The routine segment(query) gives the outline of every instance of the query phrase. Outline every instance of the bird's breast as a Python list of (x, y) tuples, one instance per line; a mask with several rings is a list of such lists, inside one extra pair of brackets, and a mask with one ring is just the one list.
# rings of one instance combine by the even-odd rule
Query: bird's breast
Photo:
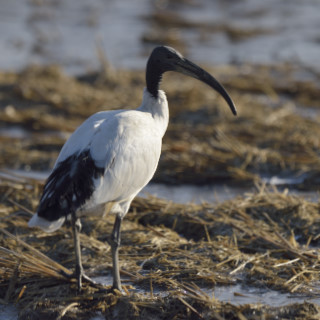
[(96, 204), (97, 203), (113, 201), (119, 202), (131, 199), (140, 192), (140, 191), (152, 178), (156, 170), (160, 156), (162, 143), (162, 137), (149, 120), (138, 118), (130, 118), (130, 123), (121, 123), (117, 129), (117, 134), (110, 149), (112, 150), (112, 156), (108, 155), (109, 159), (105, 167), (105, 173), (101, 178), (95, 179), (96, 190), (94, 194)]

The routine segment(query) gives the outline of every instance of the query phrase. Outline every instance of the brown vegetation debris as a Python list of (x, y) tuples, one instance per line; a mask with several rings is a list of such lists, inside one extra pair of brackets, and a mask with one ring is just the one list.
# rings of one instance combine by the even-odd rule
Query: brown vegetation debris
[[(44, 181), (12, 176), (8, 174), (0, 180), (2, 192), (0, 218), (0, 297), (2, 302), (17, 303), (22, 319), (35, 319), (39, 315), (51, 318), (84, 319), (97, 313), (101, 313), (112, 320), (120, 316), (127, 319), (166, 319), (176, 317), (195, 319), (218, 319), (229, 317), (254, 319), (257, 314), (271, 320), (276, 315), (285, 319), (311, 317), (319, 315), (319, 307), (314, 303), (303, 303), (280, 307), (253, 304), (243, 305), (221, 302), (203, 290), (213, 290), (214, 286), (240, 283), (245, 287), (266, 288), (308, 297), (318, 297), (319, 291), (316, 284), (320, 281), (320, 269), (318, 244), (319, 238), (319, 205), (297, 197), (261, 188), (255, 193), (218, 204), (185, 205), (172, 203), (152, 197), (135, 199), (130, 212), (124, 221), (120, 254), (121, 273), (125, 289), (125, 295), (116, 295), (108, 293), (101, 288), (95, 288), (85, 284), (83, 291), (78, 294), (75, 280), (71, 281), (64, 277), (61, 271), (70, 273), (74, 266), (73, 247), (71, 231), (67, 226), (51, 234), (27, 227), (27, 222), (36, 207)], [(81, 240), (84, 266), (90, 276), (107, 277), (111, 269), (111, 259), (106, 238), (112, 229), (113, 217), (102, 219), (92, 217), (84, 219)]]

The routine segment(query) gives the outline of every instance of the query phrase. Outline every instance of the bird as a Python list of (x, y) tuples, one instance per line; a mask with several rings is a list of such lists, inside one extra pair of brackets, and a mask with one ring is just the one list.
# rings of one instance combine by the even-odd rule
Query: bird
[(174, 71), (199, 80), (207, 84), (222, 96), (230, 108), (233, 114), (237, 115), (236, 107), (228, 93), (220, 83), (206, 71), (186, 58), (173, 48), (166, 46), (157, 46), (152, 51), (148, 59), (146, 67), (146, 86), (143, 91), (142, 104), (136, 109), (128, 109), (101, 111), (92, 115), (79, 126), (64, 144), (56, 161), (51, 173), (46, 181), (37, 211), (28, 222), (29, 227), (39, 227), (47, 232), (53, 232), (60, 228), (67, 219), (71, 221), (75, 254), (75, 270), (72, 276), (77, 280), (78, 289), (81, 290), (82, 282), (89, 279), (82, 268), (79, 234), (81, 230), (80, 218), (86, 215), (101, 214), (107, 210), (115, 215), (113, 229), (107, 240), (111, 248), (113, 283), (111, 289), (122, 291), (118, 254), (120, 243), (121, 224), (129, 209), (132, 201), (139, 192), (145, 187), (152, 178), (158, 165), (162, 146), (162, 139), (167, 129), (169, 121), (169, 109), (167, 99), (164, 91), (160, 90), (160, 85), (164, 72)]

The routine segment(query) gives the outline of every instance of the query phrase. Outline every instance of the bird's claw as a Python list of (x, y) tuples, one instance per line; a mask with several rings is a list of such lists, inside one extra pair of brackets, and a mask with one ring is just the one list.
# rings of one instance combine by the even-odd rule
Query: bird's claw
[(61, 269), (61, 274), (66, 278), (70, 280), (72, 279), (76, 279), (78, 283), (78, 288), (80, 292), (82, 285), (82, 281), (85, 282), (89, 283), (92, 286), (100, 289), (104, 287), (102, 284), (100, 284), (92, 279), (88, 276), (82, 271), (78, 272), (76, 271), (70, 274), (62, 270)]

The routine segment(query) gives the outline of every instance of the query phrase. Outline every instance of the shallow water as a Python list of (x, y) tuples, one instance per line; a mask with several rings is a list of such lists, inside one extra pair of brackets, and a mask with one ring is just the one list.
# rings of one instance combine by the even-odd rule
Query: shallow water
[(320, 304), (320, 297), (312, 297), (312, 298), (303, 296), (295, 295), (291, 295), (286, 293), (282, 293), (274, 290), (257, 288), (249, 287), (244, 287), (239, 284), (238, 285), (215, 287), (212, 291), (204, 290), (207, 294), (212, 295), (212, 293), (217, 300), (225, 302), (229, 302), (236, 305), (247, 304), (262, 304), (277, 307), (283, 306), (294, 303), (300, 303), (306, 301), (315, 303)]
[[(201, 289), (202, 293), (214, 298), (222, 302), (228, 302), (235, 305), (254, 304), (269, 305), (275, 307), (284, 306), (295, 303), (301, 303), (305, 301), (312, 303), (320, 304), (320, 297), (310, 297), (298, 295), (291, 295), (286, 293), (282, 293), (274, 290), (249, 287), (236, 284), (237, 285), (225, 286), (218, 286), (211, 289), (205, 288)], [(18, 319), (18, 309), (13, 305), (2, 305), (0, 308), (0, 320), (14, 320)], [(95, 280), (106, 285), (112, 285), (112, 278), (108, 276), (106, 277), (94, 277)], [(165, 297), (169, 292), (159, 291), (154, 290), (153, 295), (155, 296), (159, 295)], [(150, 295), (150, 292), (142, 290), (137, 287), (134, 292)], [(105, 319), (102, 315), (97, 315), (90, 319), (93, 320)]]
[(262, 1), (256, 0), (230, 1), (226, 2), (205, 0), (169, 3), (165, 1), (152, 2), (145, 0), (124, 0), (114, 1), (94, 0), (89, 2), (85, 0), (71, 1), (44, 1), (12, 0), (2, 2), (0, 9), (0, 45), (2, 49), (0, 60), (0, 70), (9, 69), (15, 70), (20, 69), (31, 63), (50, 64), (54, 63), (62, 65), (69, 73), (82, 73), (99, 67), (97, 52), (97, 42), (101, 41), (104, 50), (111, 63), (116, 67), (137, 68), (144, 68), (147, 53), (154, 44), (145, 44), (142, 40), (143, 34), (150, 32), (151, 24), (145, 17), (162, 10), (176, 14), (192, 22), (199, 22), (214, 25), (226, 25), (238, 30), (253, 30), (262, 29), (264, 32), (232, 40), (225, 30), (216, 30), (201, 28), (173, 28), (186, 48), (189, 57), (199, 62), (214, 64), (239, 63), (252, 62), (256, 63), (297, 62), (320, 71), (320, 54), (319, 37), (320, 21), (319, 16), (320, 2), (312, 0), (299, 1), (273, 0)]
[[(320, 304), (320, 297), (296, 295), (285, 293), (265, 288), (260, 288), (244, 286), (240, 284), (234, 284), (236, 285), (222, 286), (217, 286), (210, 288), (200, 288), (201, 292), (198, 294), (205, 294), (222, 302), (228, 302), (235, 305), (250, 304), (262, 304), (277, 307), (283, 306), (294, 303), (299, 303), (306, 301)], [(112, 276), (107, 276), (105, 277), (95, 277), (94, 280), (107, 286), (112, 285)], [(167, 296), (170, 292), (154, 289), (153, 294), (163, 297)], [(135, 287), (134, 292), (150, 295), (151, 292), (140, 289), (139, 287)]]
[(190, 203), (215, 202), (220, 202), (231, 199), (237, 196), (242, 195), (246, 192), (253, 189), (246, 189), (238, 187), (231, 187), (223, 185), (206, 185), (202, 186), (190, 185), (182, 185), (174, 186), (162, 184), (154, 183), (149, 183), (141, 192), (139, 195), (142, 196), (146, 196), (149, 194), (161, 198), (172, 201), (176, 203)]
[(59, 131), (52, 131), (54, 130), (49, 131), (49, 130), (39, 133), (25, 129), (23, 127), (16, 125), (12, 125), (2, 128), (0, 128), (0, 136), (10, 138), (17, 139), (21, 139), (32, 138), (40, 136), (47, 136), (60, 138), (65, 139), (65, 140), (69, 138), (70, 134), (71, 133), (66, 133)]
[(0, 320), (14, 320), (18, 319), (18, 312), (17, 308), (13, 305), (0, 305)]
[[(194, 203), (198, 204), (204, 202), (213, 203), (217, 203), (232, 199), (238, 196), (245, 196), (246, 193), (256, 192), (256, 189), (252, 187), (246, 187), (228, 186), (223, 184), (207, 185), (169, 185), (150, 182), (138, 195), (142, 197), (147, 197), (150, 195), (177, 203), (185, 204), (186, 203)], [(289, 194), (300, 196), (310, 201), (314, 202), (319, 201), (320, 196), (319, 192), (313, 191), (301, 191), (294, 189), (295, 185), (303, 181), (301, 176), (295, 177), (287, 177), (272, 176), (268, 177), (264, 177), (262, 180), (272, 186), (281, 188), (283, 186), (287, 187), (292, 186), (288, 190)], [(31, 179), (43, 182), (46, 180), (50, 173), (50, 171), (39, 171), (11, 170), (0, 170), (0, 177), (13, 179), (17, 181), (20, 179)]]

